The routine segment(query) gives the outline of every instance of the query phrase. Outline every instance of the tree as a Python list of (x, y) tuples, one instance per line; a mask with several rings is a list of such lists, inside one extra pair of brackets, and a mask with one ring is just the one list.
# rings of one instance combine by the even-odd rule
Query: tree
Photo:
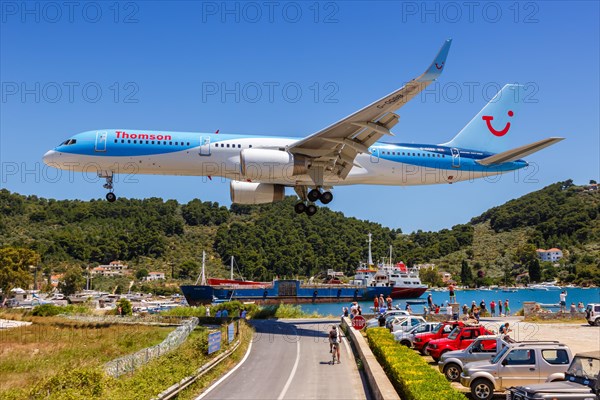
[(463, 285), (469, 285), (473, 282), (473, 278), (471, 269), (468, 264), (466, 260), (461, 261), (461, 267), (460, 278)]
[(423, 268), (419, 270), (419, 276), (422, 282), (429, 284), (431, 286), (443, 286), (443, 282), (437, 267), (431, 268)]
[(82, 273), (81, 268), (77, 267), (70, 267), (64, 274), (62, 281), (59, 282), (58, 287), (59, 291), (64, 295), (67, 296), (74, 294), (79, 291), (83, 289), (85, 283), (85, 279)]
[(127, 299), (125, 298), (121, 298), (117, 303), (117, 313), (119, 308), (121, 308), (121, 314), (119, 315), (132, 315), (132, 306), (131, 302)]
[(198, 273), (200, 266), (197, 262), (191, 260), (187, 260), (180, 265), (179, 270), (178, 276), (182, 279), (195, 277)]
[(136, 277), (138, 280), (142, 280), (148, 276), (149, 274), (148, 270), (144, 268), (142, 268), (136, 272)]
[(40, 256), (35, 251), (24, 248), (6, 247), (0, 249), (0, 288), (4, 296), (4, 302), (8, 297), (11, 290), (17, 287), (27, 287), (32, 280), (32, 276), (29, 270), (30, 265), (37, 266), (40, 262)]
[(528, 267), (530, 281), (535, 282), (539, 282), (541, 279), (541, 268), (540, 263), (538, 258), (535, 258), (529, 262)]

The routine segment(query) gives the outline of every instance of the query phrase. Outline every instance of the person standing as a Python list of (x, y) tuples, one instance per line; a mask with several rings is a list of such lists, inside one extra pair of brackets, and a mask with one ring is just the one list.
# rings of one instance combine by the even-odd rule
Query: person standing
[(357, 305), (357, 311), (358, 315), (362, 315), (362, 310), (360, 305)]
[(499, 300), (498, 303), (499, 312), (499, 316), (502, 317), (503, 315), (502, 316), (503, 310), (503, 305), (502, 300)]
[(388, 310), (392, 310), (393, 306), (392, 303), (392, 299), (390, 295), (388, 295), (388, 297), (386, 299), (387, 304), (387, 308)]
[(374, 313), (375, 312), (377, 312), (379, 308), (379, 300), (377, 296), (375, 296), (373, 302)]
[(566, 300), (567, 294), (565, 290), (563, 290), (560, 294), (560, 309), (563, 314), (566, 310)]
[(465, 303), (462, 308), (463, 315), (468, 315), (469, 311), (469, 309), (467, 305)]
[(482, 298), (482, 300), (479, 305), (479, 307), (482, 313), (485, 313), (486, 311), (486, 304), (484, 300)]
[(453, 319), (453, 309), (451, 304), (447, 302), (446, 305), (446, 318), (448, 321)]
[(449, 299), (450, 303), (455, 303), (456, 301), (455, 293), (455, 289), (454, 285), (450, 284), (449, 289)]
[(210, 307), (207, 305), (206, 304), (205, 311), (205, 315), (206, 317), (210, 317)]
[(431, 310), (433, 307), (432, 295), (431, 292), (428, 296), (427, 300), (428, 304), (428, 308)]
[(510, 316), (510, 308), (508, 299), (507, 298), (504, 304), (505, 314), (506, 316)]
[(570, 308), (570, 312), (572, 317), (574, 317), (575, 314), (577, 310), (576, 309), (575, 303), (573, 302), (572, 301)]
[(380, 309), (383, 308), (385, 308), (385, 300), (383, 294), (381, 293), (379, 297), (379, 305)]
[(495, 315), (495, 307), (496, 305), (493, 299), (490, 303), (490, 312), (492, 317), (496, 316)]

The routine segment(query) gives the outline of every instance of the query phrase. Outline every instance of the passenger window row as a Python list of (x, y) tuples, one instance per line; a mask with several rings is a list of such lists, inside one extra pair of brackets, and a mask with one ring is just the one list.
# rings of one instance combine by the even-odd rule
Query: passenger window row
[[(186, 146), (190, 146), (190, 142), (168, 141), (143, 140), (127, 139), (127, 141), (124, 140), (126, 139), (122, 139), (121, 138), (120, 143), (137, 144), (167, 145), (183, 146), (188, 145)], [(114, 143), (119, 143), (118, 139), (114, 139)]]
[[(418, 153), (404, 152), (398, 152), (382, 151), (382, 154), (392, 155), (413, 156), (423, 157), (436, 158), (435, 154), (426, 153), (420, 154), (422, 153)], [(441, 154), (437, 154), (437, 158), (445, 158), (445, 155)]]

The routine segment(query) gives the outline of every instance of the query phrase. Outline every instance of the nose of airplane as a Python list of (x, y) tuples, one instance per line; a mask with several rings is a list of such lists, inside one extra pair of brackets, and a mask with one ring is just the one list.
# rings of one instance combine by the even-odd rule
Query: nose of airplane
[(53, 150), (49, 150), (51, 151), (46, 152), (43, 157), (43, 162), (47, 165), (49, 165), (53, 163), (56, 156), (57, 152)]

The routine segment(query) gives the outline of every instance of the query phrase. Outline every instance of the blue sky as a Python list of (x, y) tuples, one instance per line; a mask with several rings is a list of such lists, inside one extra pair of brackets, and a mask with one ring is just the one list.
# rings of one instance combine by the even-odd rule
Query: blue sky
[[(482, 180), (454, 184), (417, 187), (339, 186), (329, 208), (407, 232), (419, 229), (435, 230), (466, 222), (487, 209), (569, 177), (581, 184), (600, 177), (599, 74), (599, 2), (475, 2), (353, 2), (119, 2), (78, 2), (70, 8), (62, 2), (1, 2), (0, 7), (0, 137), (1, 187), (16, 192), (54, 198), (85, 199), (105, 197), (100, 181), (92, 176), (74, 175), (50, 170), (41, 163), (43, 153), (77, 132), (106, 128), (162, 130), (306, 136), (330, 124), (401, 86), (424, 70), (446, 38), (454, 38), (444, 73), (436, 86), (401, 109), (394, 142), (443, 143), (453, 137), (505, 83), (522, 83), (535, 90), (530, 103), (523, 105), (514, 147), (552, 136), (565, 136), (566, 140), (527, 158), (536, 166), (530, 170), (505, 175), (493, 182)], [(118, 196), (174, 198), (184, 203), (196, 197), (229, 205), (229, 183), (200, 177), (135, 176), (132, 182), (117, 182)]]

